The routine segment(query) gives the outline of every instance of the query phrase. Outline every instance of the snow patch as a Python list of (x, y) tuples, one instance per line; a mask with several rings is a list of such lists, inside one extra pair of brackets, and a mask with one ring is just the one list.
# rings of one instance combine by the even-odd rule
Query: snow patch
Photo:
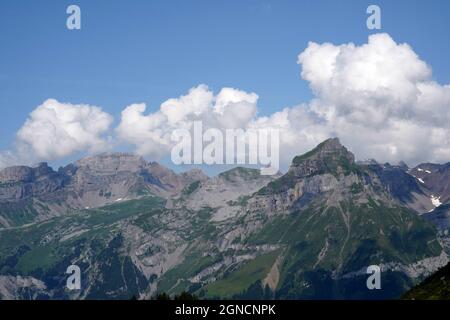
[(432, 204), (436, 207), (439, 207), (442, 203), (440, 201), (440, 197), (436, 197), (433, 195), (431, 195), (431, 200)]

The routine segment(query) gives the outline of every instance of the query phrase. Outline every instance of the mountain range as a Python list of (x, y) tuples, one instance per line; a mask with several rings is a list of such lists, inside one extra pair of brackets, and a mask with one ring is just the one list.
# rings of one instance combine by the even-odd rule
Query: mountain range
[[(148, 299), (162, 292), (172, 295), (186, 291), (203, 298), (261, 299), (396, 299), (427, 276), (447, 264), (450, 245), (448, 230), (450, 226), (450, 163), (444, 165), (427, 163), (410, 168), (405, 164), (380, 164), (374, 160), (356, 161), (354, 156), (336, 137), (325, 141), (309, 152), (294, 158), (288, 171), (274, 176), (260, 175), (260, 170), (238, 167), (209, 178), (198, 169), (178, 174), (155, 162), (148, 162), (136, 155), (120, 153), (103, 154), (85, 158), (55, 171), (43, 162), (35, 167), (17, 166), (0, 170), (0, 299), (128, 299), (133, 296)], [(81, 268), (81, 290), (66, 289), (66, 268), (74, 263)], [(371, 265), (381, 266), (382, 289), (368, 290), (366, 269)]]

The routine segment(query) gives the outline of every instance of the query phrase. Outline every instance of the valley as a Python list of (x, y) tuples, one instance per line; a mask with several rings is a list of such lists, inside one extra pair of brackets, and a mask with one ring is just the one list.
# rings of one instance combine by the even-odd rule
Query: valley
[[(287, 173), (273, 176), (260, 175), (257, 169), (235, 168), (214, 177), (208, 177), (197, 169), (179, 175), (160, 165), (130, 154), (104, 154), (83, 159), (56, 171), (43, 164), (35, 168), (15, 167), (0, 170), (0, 299), (129, 299), (133, 296), (147, 300), (162, 292), (172, 295), (186, 291), (205, 299), (395, 299), (430, 274), (447, 264), (449, 248), (448, 232), (449, 224), (448, 165), (422, 165), (412, 168), (402, 165), (379, 164), (374, 161), (359, 162), (335, 137), (325, 141), (306, 154), (295, 157)], [(382, 290), (367, 290), (365, 269), (372, 264), (379, 265), (382, 271)], [(66, 289), (66, 267), (74, 263), (81, 268), (81, 290)], [(437, 208), (432, 200), (437, 198), (441, 201)]]

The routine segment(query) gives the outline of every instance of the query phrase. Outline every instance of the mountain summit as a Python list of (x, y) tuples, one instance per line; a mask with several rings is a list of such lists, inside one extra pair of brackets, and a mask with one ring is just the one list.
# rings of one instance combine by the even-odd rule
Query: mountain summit
[[(198, 170), (177, 174), (161, 165), (130, 154), (104, 154), (86, 158), (55, 171), (43, 164), (36, 168), (14, 167), (0, 171), (0, 245), (0, 296), (17, 297), (79, 299), (129, 298), (134, 295), (147, 299), (159, 291), (174, 295), (186, 290), (203, 298), (356, 299), (396, 298), (425, 276), (447, 263), (446, 244), (450, 242), (445, 233), (447, 203), (438, 204), (436, 199), (445, 201), (447, 188), (438, 175), (445, 167), (420, 166), (411, 170), (402, 166), (381, 165), (375, 161), (356, 164), (354, 155), (343, 146), (336, 137), (325, 141), (309, 152), (294, 158), (287, 173), (280, 176), (261, 176), (257, 169), (235, 168), (214, 177), (208, 177)], [(65, 270), (69, 264), (78, 264), (89, 284), (76, 294), (65, 290)], [(382, 271), (382, 290), (368, 290), (366, 270), (369, 265), (379, 265)], [(431, 220), (442, 230), (438, 231), (426, 217), (436, 217)], [(432, 187), (434, 181), (439, 181), (439, 186)]]
[(289, 171), (293, 171), (295, 176), (299, 177), (329, 172), (335, 174), (347, 173), (354, 167), (355, 161), (354, 155), (345, 148), (340, 142), (338, 138), (331, 138), (321, 143), (317, 147), (301, 156), (298, 156), (293, 159), (291, 167)]
[(339, 138), (331, 138), (324, 141), (318, 145), (310, 151), (300, 156), (295, 157), (293, 160), (294, 164), (299, 162), (305, 159), (325, 159), (330, 156), (334, 157), (335, 156), (342, 156), (348, 158), (348, 160), (354, 162), (354, 158), (353, 154), (346, 149), (340, 142)]
[(176, 174), (171, 170), (155, 162), (149, 163), (139, 156), (123, 153), (107, 153), (84, 158), (74, 163), (55, 171), (44, 162), (35, 167), (17, 166), (4, 169), (0, 171), (0, 225), (8, 227), (45, 220), (54, 217), (64, 215), (74, 210), (99, 207), (125, 200), (136, 199), (149, 194), (166, 197), (177, 194), (184, 188), (194, 181), (206, 179), (205, 175), (197, 170), (190, 171), (182, 174)]

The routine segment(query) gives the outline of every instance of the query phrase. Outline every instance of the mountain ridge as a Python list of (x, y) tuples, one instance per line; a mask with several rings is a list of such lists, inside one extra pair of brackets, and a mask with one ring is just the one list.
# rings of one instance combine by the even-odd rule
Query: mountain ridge
[[(443, 233), (443, 224), (433, 226), (423, 211), (414, 209), (419, 199), (432, 205), (428, 189), (406, 167), (374, 163), (357, 163), (353, 154), (335, 138), (325, 141), (309, 152), (294, 158), (287, 173), (271, 177), (259, 175), (256, 169), (234, 168), (214, 177), (206, 177), (199, 171), (177, 174), (156, 163), (148, 163), (132, 155), (106, 156), (81, 160), (81, 165), (72, 164), (58, 170), (71, 177), (65, 188), (85, 201), (93, 201), (99, 198), (108, 200), (90, 208), (79, 205), (66, 213), (45, 216), (31, 223), (23, 221), (0, 230), (0, 296), (17, 297), (27, 293), (35, 298), (94, 299), (125, 299), (135, 295), (143, 299), (149, 298), (158, 292), (173, 294), (188, 291), (203, 298), (362, 299), (396, 298), (425, 276), (447, 263), (448, 240)], [(85, 278), (93, 280), (79, 292), (71, 293), (64, 289), (66, 266), (74, 263), (81, 266)], [(372, 264), (378, 264), (383, 270), (383, 291), (366, 290), (364, 268)], [(0, 201), (0, 219), (12, 218), (4, 214), (18, 201)], [(23, 174), (24, 185), (0, 186), (0, 190), (25, 190), (30, 183)], [(32, 205), (47, 205), (45, 197), (39, 196)], [(99, 196), (99, 191), (112, 193), (108, 196)]]

